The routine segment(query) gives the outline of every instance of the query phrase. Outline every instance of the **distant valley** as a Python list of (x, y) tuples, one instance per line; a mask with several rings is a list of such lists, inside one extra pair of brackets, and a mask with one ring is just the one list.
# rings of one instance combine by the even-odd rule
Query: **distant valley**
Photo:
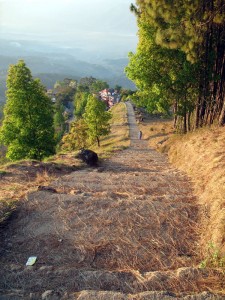
[[(24, 60), (34, 76), (40, 78), (42, 82), (47, 88), (51, 88), (57, 80), (62, 80), (67, 77), (79, 80), (80, 77), (92, 76), (108, 82), (110, 86), (119, 85), (129, 89), (135, 89), (134, 83), (127, 79), (124, 73), (124, 69), (128, 62), (128, 57), (123, 57), (121, 58), (116, 56), (108, 60), (102, 52), (102, 58), (93, 53), (88, 51), (76, 48), (64, 49), (56, 46), (34, 41), (20, 41), (0, 40), (1, 45), (0, 52), (0, 102), (5, 102), (5, 82), (8, 68), (10, 64), (14, 64), (20, 59)], [(87, 59), (84, 61), (85, 55)]]

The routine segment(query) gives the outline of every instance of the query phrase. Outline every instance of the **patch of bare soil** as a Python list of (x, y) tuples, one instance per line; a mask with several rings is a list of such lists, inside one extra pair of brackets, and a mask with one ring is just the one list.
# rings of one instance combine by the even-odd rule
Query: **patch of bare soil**
[[(163, 155), (148, 148), (146, 141), (137, 139), (138, 130), (132, 110), (128, 103), (131, 144), (130, 148), (105, 161), (97, 168), (88, 168), (76, 171), (53, 180), (48, 188), (30, 193), (8, 222), (1, 228), (0, 261), (0, 299), (134, 299), (193, 299), (223, 299), (223, 295), (218, 293), (224, 289), (223, 273), (216, 269), (198, 269), (198, 216), (199, 210), (189, 179), (182, 173), (172, 167)], [(29, 256), (37, 256), (37, 262), (32, 266), (24, 266)]]

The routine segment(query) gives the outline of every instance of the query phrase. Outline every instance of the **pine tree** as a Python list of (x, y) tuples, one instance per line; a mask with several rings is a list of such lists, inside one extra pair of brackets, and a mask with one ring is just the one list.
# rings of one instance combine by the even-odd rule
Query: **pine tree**
[(139, 41), (136, 54), (130, 53), (130, 62), (125, 70), (128, 77), (133, 80), (138, 88), (138, 92), (136, 93), (138, 104), (145, 107), (150, 113), (159, 112), (164, 114), (168, 114), (172, 105), (174, 106), (174, 113), (175, 117), (174, 126), (181, 131), (186, 132), (191, 127), (189, 123), (191, 114), (193, 111), (194, 107), (192, 103), (196, 88), (198, 88), (197, 79), (198, 70), (196, 66), (187, 61), (184, 54), (180, 51), (161, 47), (162, 46), (156, 44), (156, 29), (151, 25), (144, 19), (138, 21), (139, 29)]
[(199, 70), (197, 78), (198, 82), (198, 93), (195, 93), (195, 98), (192, 104), (195, 106), (195, 127), (216, 123), (223, 126), (225, 123), (225, 90), (223, 87), (225, 83), (225, 62), (224, 58), (225, 54), (225, 8), (224, 1), (219, 0), (199, 1), (180, 0), (176, 1), (158, 0), (137, 0), (136, 14), (139, 20), (143, 20), (154, 28), (156, 33), (155, 38), (155, 43), (163, 48), (178, 50), (185, 54), (187, 61), (198, 66)]
[(44, 88), (38, 79), (33, 79), (30, 71), (24, 61), (20, 60), (16, 65), (11, 65), (8, 72), (7, 83), (7, 100), (4, 109), (4, 118), (0, 134), (1, 139), (7, 147), (7, 157), (12, 160), (16, 160), (26, 158), (35, 159), (39, 160), (46, 156), (54, 154), (55, 150), (55, 146), (53, 122), (53, 109), (51, 101), (46, 95)]

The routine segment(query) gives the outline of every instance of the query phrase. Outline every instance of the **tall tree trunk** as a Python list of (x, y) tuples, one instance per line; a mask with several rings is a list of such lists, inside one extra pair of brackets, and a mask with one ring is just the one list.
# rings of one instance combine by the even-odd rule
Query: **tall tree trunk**
[(187, 114), (185, 114), (183, 118), (183, 133), (186, 134), (187, 132)]
[(224, 95), (225, 73), (225, 41), (224, 43), (225, 37), (225, 28), (224, 24), (217, 24), (213, 26), (214, 46), (213, 48), (214, 52), (214, 58), (215, 56), (214, 62), (213, 71), (212, 69), (211, 97), (213, 101), (211, 108), (211, 112), (210, 117), (209, 124), (213, 124), (215, 121), (218, 122), (222, 119), (221, 114), (223, 109)]
[[(199, 127), (206, 125), (209, 114), (210, 107), (211, 105), (210, 82), (210, 78), (212, 71), (212, 60), (211, 60), (213, 45), (213, 27), (212, 23), (208, 22), (207, 21), (206, 26), (205, 34), (204, 41), (205, 41), (202, 46), (202, 73), (200, 76), (200, 78), (202, 89), (200, 96), (201, 102), (200, 101), (199, 115), (199, 119), (198, 123)], [(207, 1), (203, 1), (203, 7), (202, 5), (203, 11), (202, 10), (204, 16), (205, 13), (210, 13), (212, 16), (213, 10), (213, 1), (215, 0), (211, 0)]]
[(177, 99), (174, 103), (173, 108), (174, 118), (174, 122), (173, 126), (176, 130), (177, 124), (177, 118), (178, 120), (177, 115), (178, 106), (178, 102)]
[(200, 110), (201, 96), (199, 95), (197, 104), (196, 105), (196, 109), (195, 124), (195, 129), (199, 128), (200, 121), (199, 118)]
[(223, 106), (220, 114), (219, 121), (219, 126), (224, 126), (225, 124), (225, 100), (224, 98)]
[(187, 132), (187, 108), (186, 101), (186, 97), (185, 95), (184, 108), (183, 123), (183, 133), (186, 134)]
[(188, 131), (191, 131), (191, 113), (189, 110), (188, 115), (188, 121), (187, 119), (188, 125)]
[(100, 140), (98, 136), (97, 135), (97, 139), (96, 137), (97, 141), (98, 147), (100, 147)]

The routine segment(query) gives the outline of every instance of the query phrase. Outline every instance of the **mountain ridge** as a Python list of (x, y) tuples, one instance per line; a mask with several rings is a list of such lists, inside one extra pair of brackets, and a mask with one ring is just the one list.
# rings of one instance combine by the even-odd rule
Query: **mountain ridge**
[[(67, 77), (78, 80), (83, 77), (89, 77), (91, 76), (108, 82), (111, 87), (119, 85), (125, 88), (135, 90), (135, 85), (125, 76), (124, 69), (128, 62), (128, 58), (124, 57), (103, 59), (99, 60), (87, 59), (87, 62), (75, 57), (77, 56), (67, 53), (57, 52), (57, 48), (52, 47), (51, 51), (45, 53), (43, 49), (38, 51), (34, 51), (30, 48), (26, 51), (22, 50), (18, 46), (18, 51), (15, 55), (15, 48), (12, 52), (12, 48), (17, 47), (11, 45), (8, 47), (6, 43), (0, 51), (0, 102), (5, 102), (5, 96), (7, 71), (10, 64), (15, 64), (20, 59), (24, 60), (31, 71), (34, 77), (38, 77), (47, 88), (52, 88), (54, 84), (57, 80), (62, 80)], [(56, 52), (51, 52), (55, 49)]]

